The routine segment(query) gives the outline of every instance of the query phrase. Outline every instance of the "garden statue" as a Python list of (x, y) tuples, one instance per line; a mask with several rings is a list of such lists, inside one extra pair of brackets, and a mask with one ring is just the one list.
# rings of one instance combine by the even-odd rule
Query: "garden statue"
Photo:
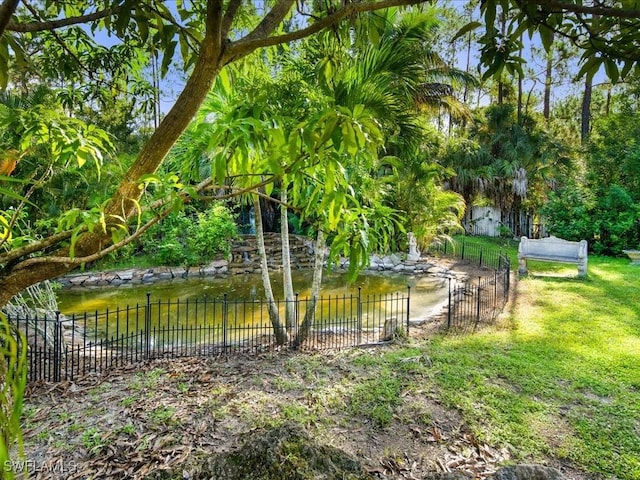
[(408, 232), (409, 253), (407, 259), (411, 261), (417, 261), (420, 257), (420, 252), (417, 247), (417, 240), (413, 232)]

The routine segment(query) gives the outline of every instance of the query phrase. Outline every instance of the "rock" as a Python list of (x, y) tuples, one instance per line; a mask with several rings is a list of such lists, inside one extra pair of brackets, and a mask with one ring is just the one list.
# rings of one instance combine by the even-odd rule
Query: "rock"
[(466, 474), (462, 472), (449, 472), (445, 473), (430, 473), (423, 477), (423, 480), (472, 480), (474, 477)]
[(85, 285), (99, 285), (102, 280), (102, 276), (96, 275), (92, 275), (86, 280)]
[(397, 337), (403, 335), (403, 328), (400, 323), (397, 317), (391, 317), (386, 319), (384, 325), (383, 330), (380, 336), (380, 341), (384, 342), (393, 340)]
[(187, 270), (186, 277), (189, 278), (196, 278), (200, 276), (201, 276), (200, 271), (200, 269), (196, 267), (192, 267), (194, 268), (189, 268), (188, 272)]
[(565, 477), (555, 468), (538, 465), (515, 465), (501, 468), (492, 476), (488, 478), (491, 480), (564, 480)]
[(154, 281), (155, 280), (155, 276), (153, 272), (147, 272), (143, 274), (142, 278), (142, 282), (146, 283), (150, 283)]
[(186, 271), (184, 267), (171, 267), (170, 271), (174, 279), (175, 278), (186, 278)]
[(214, 267), (210, 265), (207, 266), (202, 268), (201, 267), (201, 271), (202, 275), (207, 277), (214, 276), (216, 275), (217, 271), (216, 267)]
[(319, 444), (297, 425), (288, 424), (272, 429), (256, 429), (246, 434), (240, 447), (228, 452), (194, 455), (176, 470), (159, 470), (146, 476), (146, 480), (159, 480), (179, 478), (187, 478), (195, 480), (214, 479), (237, 480), (314, 480), (318, 479), (331, 480), (375, 480), (365, 470), (358, 460), (347, 453), (335, 447)]
[(394, 253), (390, 255), (389, 254), (388, 258), (394, 266), (400, 265), (402, 263), (402, 259), (398, 254)]
[(69, 281), (72, 286), (81, 286), (85, 284), (89, 277), (85, 275), (81, 275), (79, 276), (75, 276), (70, 278)]
[(213, 268), (217, 268), (226, 267), (229, 265), (228, 264), (227, 260), (221, 259), (217, 260), (215, 260), (210, 263), (209, 263), (208, 267)]
[(130, 281), (134, 278), (134, 274), (135, 272), (132, 268), (131, 270), (121, 271), (123, 272), (118, 272), (117, 276), (122, 280), (126, 281)]

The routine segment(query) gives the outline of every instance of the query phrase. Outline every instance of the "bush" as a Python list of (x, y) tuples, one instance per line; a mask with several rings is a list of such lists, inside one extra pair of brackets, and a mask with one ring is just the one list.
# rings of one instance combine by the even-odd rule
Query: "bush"
[(640, 205), (635, 203), (628, 192), (623, 188), (617, 185), (612, 185), (600, 198), (596, 206), (597, 209), (594, 216), (597, 223), (596, 227), (598, 236), (594, 240), (593, 249), (595, 253), (608, 254), (620, 254), (623, 249), (631, 247), (637, 248), (640, 243)]
[(221, 254), (228, 257), (231, 250), (231, 243), (238, 235), (238, 231), (233, 214), (223, 204), (215, 204), (204, 212), (180, 211), (173, 214), (150, 230), (144, 241), (144, 252), (153, 257), (156, 264), (174, 266), (193, 266), (207, 263), (216, 256)]
[(542, 210), (549, 232), (554, 235), (569, 240), (578, 241), (582, 239), (588, 239), (590, 250), (597, 254), (618, 255), (625, 248), (637, 248), (640, 244), (640, 205), (635, 203), (627, 191), (618, 185), (612, 185), (602, 192), (591, 192), (588, 188), (572, 185), (551, 194), (549, 200)]
[(223, 254), (226, 258), (229, 256), (231, 249), (231, 241), (238, 237), (238, 229), (233, 215), (224, 205), (216, 204), (209, 209), (197, 215), (197, 224), (192, 224), (189, 231), (188, 247), (199, 263), (204, 263), (219, 254)]

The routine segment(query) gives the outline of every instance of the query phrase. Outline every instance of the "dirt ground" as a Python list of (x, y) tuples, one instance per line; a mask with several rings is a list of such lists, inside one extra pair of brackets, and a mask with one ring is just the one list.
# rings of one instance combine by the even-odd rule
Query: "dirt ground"
[[(464, 472), (481, 480), (494, 473), (500, 464), (511, 459), (511, 451), (478, 442), (466, 427), (458, 412), (444, 408), (435, 392), (414, 388), (402, 394), (402, 403), (395, 409), (393, 421), (383, 427), (372, 422), (369, 415), (355, 413), (345, 399), (353, 396), (359, 378), (366, 373), (366, 356), (374, 357), (391, 346), (307, 354), (285, 352), (225, 358), (199, 358), (160, 360), (130, 366), (113, 371), (107, 376), (93, 376), (71, 383), (30, 385), (25, 403), (24, 424), (26, 463), (16, 460), (15, 471), (27, 466), (33, 479), (113, 479), (140, 478), (160, 472), (169, 472), (177, 478), (193, 478), (189, 465), (192, 459), (239, 448), (243, 435), (258, 428), (270, 428), (289, 422), (300, 425), (318, 445), (336, 447), (355, 458), (373, 479), (421, 479), (433, 472)], [(547, 464), (561, 469), (568, 480), (586, 480), (592, 477), (550, 458)], [(436, 321), (414, 330), (416, 336), (429, 336), (440, 327)], [(428, 365), (427, 357), (408, 357), (405, 361)]]

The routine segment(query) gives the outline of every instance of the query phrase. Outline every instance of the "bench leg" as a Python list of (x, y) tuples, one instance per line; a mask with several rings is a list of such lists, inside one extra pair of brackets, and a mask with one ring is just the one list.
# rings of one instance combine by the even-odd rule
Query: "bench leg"
[(518, 270), (518, 274), (521, 275), (527, 275), (528, 271), (527, 266), (527, 262), (526, 258), (519, 258), (518, 261), (519, 265)]
[(586, 277), (587, 275), (587, 262), (586, 259), (583, 263), (579, 263), (578, 266), (578, 276), (581, 277)]

